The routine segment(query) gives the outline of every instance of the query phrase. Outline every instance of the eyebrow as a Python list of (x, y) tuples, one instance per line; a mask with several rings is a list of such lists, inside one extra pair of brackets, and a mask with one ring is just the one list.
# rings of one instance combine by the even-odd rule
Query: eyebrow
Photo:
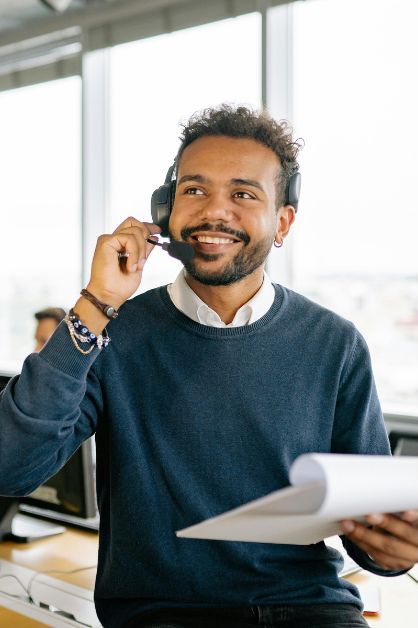
[[(230, 180), (230, 184), (237, 185), (246, 185), (257, 188), (263, 192), (265, 191), (262, 185), (258, 181), (250, 179), (234, 178)], [(179, 185), (186, 182), (194, 181), (200, 183), (211, 183), (211, 180), (204, 176), (199, 174), (192, 174), (190, 175), (183, 175), (178, 182), (178, 186)]]
[(211, 180), (207, 178), (202, 175), (198, 174), (189, 174), (191, 175), (186, 175), (182, 176), (178, 182), (177, 181), (178, 185), (179, 185), (185, 182), (191, 181), (195, 181), (201, 183), (209, 183), (210, 181)]
[(235, 178), (231, 180), (232, 183), (236, 185), (246, 185), (257, 188), (263, 192), (264, 192), (264, 188), (263, 187), (259, 182), (255, 180), (238, 178)]

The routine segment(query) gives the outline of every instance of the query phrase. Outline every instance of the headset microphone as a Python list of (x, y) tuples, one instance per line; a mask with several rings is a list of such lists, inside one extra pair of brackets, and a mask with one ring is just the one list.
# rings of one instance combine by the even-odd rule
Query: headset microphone
[(159, 246), (164, 250), (172, 257), (178, 259), (183, 263), (187, 263), (194, 257), (195, 253), (193, 247), (189, 244), (185, 242), (174, 241), (169, 243), (161, 243), (157, 241), (152, 240), (151, 238), (147, 238), (147, 242)]

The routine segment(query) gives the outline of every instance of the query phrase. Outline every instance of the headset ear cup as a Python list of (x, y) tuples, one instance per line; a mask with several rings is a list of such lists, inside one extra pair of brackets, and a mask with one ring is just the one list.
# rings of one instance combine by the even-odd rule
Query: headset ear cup
[(151, 198), (151, 214), (153, 223), (158, 225), (162, 229), (161, 234), (162, 237), (168, 237), (168, 224), (172, 206), (172, 198), (173, 194), (172, 190), (174, 181), (161, 186), (154, 191)]
[(151, 212), (152, 222), (160, 227), (162, 231), (160, 235), (163, 237), (169, 237), (168, 224), (174, 200), (176, 185), (176, 181), (171, 179), (173, 173), (176, 165), (174, 163), (167, 172), (165, 183), (154, 191), (151, 198)]
[(301, 181), (301, 175), (299, 172), (295, 172), (290, 178), (287, 185), (285, 193), (285, 200), (284, 205), (289, 205), (293, 206), (296, 213), (298, 209), (298, 204), (300, 195)]
[(170, 183), (170, 200), (169, 213), (171, 214), (173, 208), (176, 190), (176, 181), (174, 178)]

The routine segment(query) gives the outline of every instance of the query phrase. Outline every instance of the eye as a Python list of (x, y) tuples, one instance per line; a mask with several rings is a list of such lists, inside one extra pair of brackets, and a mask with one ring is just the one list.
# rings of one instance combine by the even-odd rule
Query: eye
[(255, 199), (254, 195), (251, 194), (245, 191), (239, 191), (234, 193), (234, 197), (245, 199)]
[(203, 195), (203, 191), (200, 189), (196, 187), (188, 187), (184, 192), (185, 194), (194, 195)]

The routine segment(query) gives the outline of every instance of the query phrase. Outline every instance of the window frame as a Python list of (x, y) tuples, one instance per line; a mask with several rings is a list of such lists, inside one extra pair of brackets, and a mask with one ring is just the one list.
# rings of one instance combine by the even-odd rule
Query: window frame
[[(38, 29), (27, 28), (19, 32), (28, 39), (20, 43), (13, 42), (13, 35), (5, 38), (6, 45), (0, 46), (0, 91), (72, 75), (81, 76), (82, 86), (82, 275), (84, 285), (89, 277), (90, 265), (98, 234), (104, 232), (109, 210), (110, 119), (109, 102), (110, 46), (171, 31), (257, 11), (261, 14), (261, 36), (262, 82), (261, 89), (263, 104), (275, 118), (292, 120), (293, 101), (292, 77), (293, 73), (292, 1), (246, 0), (242, 3), (219, 0), (214, 11), (204, 13), (205, 0), (199, 2), (200, 10), (194, 13), (193, 23), (187, 23), (186, 15), (175, 3), (161, 3), (158, 9), (165, 18), (159, 25), (159, 32), (152, 20), (148, 24), (148, 32), (135, 30), (144, 19), (133, 22), (122, 6), (113, 7), (113, 12), (119, 10), (119, 18), (115, 13), (111, 16), (117, 26), (110, 37), (109, 25), (103, 17), (97, 23), (86, 15), (75, 24), (73, 16), (63, 16), (61, 21), (62, 31), (42, 35)], [(283, 250), (273, 252), (267, 263), (268, 272), (273, 281), (292, 286), (294, 246), (290, 235)], [(410, 415), (410, 420), (418, 423), (418, 416)], [(391, 419), (403, 416), (391, 413)], [(173, 4), (168, 10), (163, 4)], [(129, 30), (122, 31), (130, 23)], [(16, 31), (15, 38), (20, 34)]]

